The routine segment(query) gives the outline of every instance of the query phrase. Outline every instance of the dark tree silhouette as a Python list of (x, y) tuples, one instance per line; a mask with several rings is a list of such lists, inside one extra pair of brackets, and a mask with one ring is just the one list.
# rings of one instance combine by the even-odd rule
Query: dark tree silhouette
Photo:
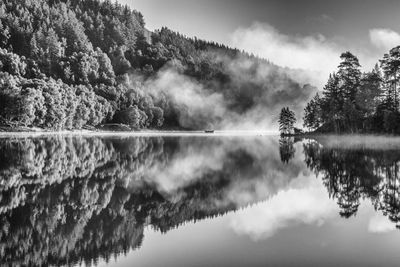
[(294, 132), (294, 125), (296, 122), (296, 120), (294, 112), (289, 109), (288, 107), (284, 107), (281, 111), (279, 117), (278, 124), (279, 122), (279, 129), (281, 133), (281, 135), (286, 135), (295, 133)]
[(304, 127), (320, 132), (348, 133), (363, 132), (400, 133), (400, 121), (398, 87), (399, 87), (400, 47), (395, 47), (380, 60), (380, 68), (377, 64), (372, 71), (362, 74), (360, 71), (360, 65), (356, 56), (347, 51), (340, 56), (342, 60), (336, 72), (330, 75), (328, 81), (323, 90), (322, 98), (317, 94), (306, 106), (304, 113)]
[(292, 158), (293, 160), (296, 151), (294, 147), (294, 138), (292, 137), (281, 137), (279, 141), (279, 147), (280, 157), (282, 162), (287, 164), (289, 163)]
[(387, 217), (399, 226), (400, 224), (400, 210), (399, 187), (400, 175), (398, 166), (400, 162), (400, 153), (396, 148), (390, 149), (369, 149), (361, 147), (327, 147), (323, 138), (319, 142), (315, 141), (311, 141), (304, 143), (305, 161), (308, 167), (318, 174), (322, 175), (322, 179), (331, 197), (337, 200), (338, 205), (340, 208), (340, 215), (346, 218), (353, 216), (357, 213), (360, 203), (360, 199), (370, 199), (376, 210), (382, 210)]

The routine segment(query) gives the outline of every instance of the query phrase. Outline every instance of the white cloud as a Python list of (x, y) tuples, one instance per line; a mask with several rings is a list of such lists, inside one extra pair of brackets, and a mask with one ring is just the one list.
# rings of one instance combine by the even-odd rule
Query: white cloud
[(381, 49), (385, 50), (385, 52), (396, 46), (400, 46), (400, 34), (390, 29), (378, 28), (374, 28), (376, 29), (371, 29), (369, 32), (371, 43), (378, 48)]
[(268, 24), (255, 22), (250, 28), (239, 28), (231, 35), (231, 45), (270, 60), (274, 63), (281, 66), (297, 69), (302, 69), (308, 71), (310, 75), (318, 85), (324, 84), (329, 74), (335, 70), (340, 61), (339, 56), (344, 50), (336, 44), (327, 40), (324, 36), (319, 34), (314, 36), (291, 36), (281, 33), (276, 29)]
[(372, 233), (385, 233), (390, 232), (396, 230), (395, 224), (391, 222), (390, 222), (388, 218), (380, 214), (376, 214), (375, 216), (370, 219), (368, 227), (368, 231)]
[[(369, 71), (378, 61), (381, 57), (382, 53), (395, 46), (400, 44), (400, 35), (393, 31), (385, 29), (371, 29), (370, 34), (371, 44), (385, 50), (379, 51), (372, 50), (371, 47), (363, 45), (362, 43), (346, 45), (333, 40), (340, 40), (340, 38), (330, 39), (321, 34), (305, 36), (299, 35), (288, 35), (280, 32), (271, 25), (259, 22), (255, 22), (249, 27), (243, 27), (236, 30), (231, 36), (230, 45), (237, 48), (267, 59), (280, 66), (301, 70), (292, 74), (292, 78), (301, 83), (310, 83), (317, 86), (321, 89), (326, 82), (330, 73), (336, 71), (340, 61), (340, 55), (346, 51), (350, 51), (358, 57), (362, 66), (364, 71)], [(325, 14), (320, 18), (329, 19)]]

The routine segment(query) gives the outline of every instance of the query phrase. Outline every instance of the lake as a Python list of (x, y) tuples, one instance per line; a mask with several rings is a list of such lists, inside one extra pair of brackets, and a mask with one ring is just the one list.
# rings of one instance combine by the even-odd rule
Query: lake
[(93, 136), (65, 135), (0, 137), (0, 265), (71, 265), (88, 264), (98, 266), (359, 266), (399, 266), (400, 222), (400, 138), (363, 136), (326, 136), (309, 139), (280, 138), (276, 136), (256, 136), (202, 135), (174, 136)]

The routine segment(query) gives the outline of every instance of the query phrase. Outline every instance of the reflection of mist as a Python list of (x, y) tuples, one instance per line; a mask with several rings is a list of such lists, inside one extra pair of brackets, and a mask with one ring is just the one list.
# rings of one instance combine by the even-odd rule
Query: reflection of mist
[(394, 223), (389, 221), (388, 218), (386, 216), (379, 214), (375, 214), (370, 220), (368, 226), (368, 231), (374, 233), (385, 233), (390, 232), (396, 230), (396, 227)]
[[(340, 215), (344, 218), (349, 218), (357, 214), (362, 199), (369, 199), (376, 211), (382, 211), (388, 220), (394, 223), (397, 228), (400, 228), (400, 189), (399, 185), (400, 173), (399, 169), (400, 161), (400, 139), (396, 137), (368, 136), (319, 136), (312, 140), (308, 140), (304, 145), (305, 161), (310, 169), (321, 176), (323, 183), (327, 189), (330, 196), (337, 201), (337, 204), (340, 208)], [(388, 222), (384, 223), (382, 218), (375, 218), (370, 221), (369, 231), (381, 232), (394, 228)]]
[[(311, 141), (291, 143), (291, 158), (287, 164), (282, 162), (278, 136), (244, 136), (120, 137), (73, 137), (51, 136), (53, 137), (0, 139), (0, 263), (51, 264), (57, 265), (68, 262), (96, 261), (96, 257), (109, 258), (139, 247), (146, 240), (142, 230), (148, 226), (162, 232), (166, 232), (185, 223), (223, 215), (231, 211), (237, 211), (228, 217), (234, 230), (240, 234), (247, 235), (256, 240), (270, 237), (280, 230), (301, 224), (321, 225), (335, 215), (355, 215), (360, 198), (370, 198), (376, 209), (384, 211), (386, 216), (398, 223), (399, 213), (398, 205), (399, 153), (397, 149), (370, 149), (366, 143), (348, 147), (349, 142), (335, 143)], [(384, 232), (394, 228), (381, 218), (373, 218), (368, 229), (373, 232)], [(20, 259), (12, 252), (19, 251)], [(382, 148), (386, 145), (377, 139)]]
[(183, 138), (179, 140), (177, 152), (171, 154), (166, 164), (156, 164), (147, 170), (145, 180), (150, 183), (154, 184), (160, 191), (172, 193), (202, 178), (206, 175), (217, 171), (221, 171), (223, 167), (223, 163), (226, 156), (226, 151), (219, 140), (199, 138)]
[(316, 179), (314, 175), (304, 172), (295, 177), (284, 187), (280, 188), (267, 200), (248, 209), (241, 210), (234, 215), (231, 220), (231, 227), (239, 234), (249, 235), (254, 240), (258, 240), (268, 238), (272, 236), (278, 231), (286, 228), (293, 227), (299, 224), (307, 224), (322, 225), (327, 220), (333, 217), (338, 213), (338, 209), (334, 201), (330, 199), (326, 192), (325, 188), (320, 181)]
[[(274, 196), (303, 171), (304, 164), (298, 159), (291, 162), (290, 167), (282, 165), (279, 154), (278, 139), (273, 137), (161, 137), (74, 137), (51, 136), (38, 138), (0, 139), (0, 214), (0, 253), (1, 263), (23, 262), (27, 265), (64, 264), (68, 262), (96, 261), (97, 257), (109, 258), (139, 247), (143, 240), (143, 228), (149, 225), (163, 233), (184, 223), (220, 215)], [(12, 253), (18, 249), (19, 256)], [(30, 246), (31, 240), (35, 240), (35, 244)]]
[[(352, 136), (321, 136), (314, 138), (318, 141), (307, 140), (303, 143), (305, 156), (305, 163), (307, 167), (303, 166), (304, 170), (309, 169), (322, 176), (321, 180), (306, 172), (291, 180), (286, 186), (281, 186), (268, 200), (249, 209), (239, 211), (236, 216), (232, 216), (232, 226), (235, 231), (241, 234), (245, 234), (256, 240), (270, 237), (280, 229), (294, 226), (300, 224), (312, 224), (319, 225), (338, 214), (345, 219), (357, 214), (361, 199), (369, 198), (376, 210), (382, 210), (385, 216), (375, 216), (370, 220), (368, 228), (370, 232), (379, 233), (391, 231), (399, 227), (400, 217), (399, 205), (400, 201), (399, 196), (400, 189), (398, 183), (400, 176), (399, 166), (400, 156), (398, 148), (400, 147), (400, 139), (396, 137)], [(281, 156), (286, 154), (281, 151), (285, 146), (285, 142), (280, 143)], [(295, 164), (299, 157), (297, 153), (290, 165)], [(300, 187), (295, 188), (296, 182)], [(283, 151), (294, 150), (290, 148)]]
[(306, 172), (305, 166), (300, 158), (294, 159), (290, 165), (286, 165), (281, 162), (277, 138), (249, 138), (243, 137), (227, 138), (201, 138), (190, 137), (179, 139), (178, 151), (170, 155), (167, 163), (154, 164), (147, 172), (145, 176), (145, 181), (157, 187), (159, 191), (167, 195), (175, 195), (179, 190), (208, 178), (217, 181), (225, 181), (229, 184), (223, 188), (224, 198), (216, 200), (217, 204), (223, 206), (233, 203), (239, 207), (266, 199), (275, 194), (301, 173)]
[(322, 145), (327, 148), (353, 149), (362, 149), (383, 150), (400, 149), (400, 137), (392, 136), (384, 136), (362, 135), (344, 135), (340, 136), (334, 135), (325, 135), (321, 136), (316, 136), (315, 140)]

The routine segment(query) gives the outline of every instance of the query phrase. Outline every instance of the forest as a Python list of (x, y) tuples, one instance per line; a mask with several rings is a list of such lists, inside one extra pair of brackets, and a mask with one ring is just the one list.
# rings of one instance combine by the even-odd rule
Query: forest
[(350, 52), (346, 52), (341, 55), (341, 61), (337, 71), (331, 74), (321, 94), (317, 93), (311, 101), (306, 106), (304, 112), (304, 127), (312, 131), (323, 133), (376, 133), (399, 134), (400, 128), (399, 93), (400, 85), (399, 81), (400, 53), (400, 46), (391, 49), (370, 72), (361, 73), (361, 66), (357, 57)]
[[(284, 88), (292, 90), (305, 99), (314, 91), (309, 85), (301, 85), (292, 80), (286, 70), (250, 54), (215, 43), (188, 37), (166, 28), (151, 32), (146, 29), (143, 14), (117, 2), (94, 0), (5, 0), (0, 2), (0, 124), (12, 127), (35, 127), (52, 130), (92, 128), (112, 123), (128, 125), (132, 130), (145, 129), (203, 129), (221, 121), (227, 111), (234, 117), (249, 111), (256, 105), (276, 102), (276, 98), (282, 98), (286, 93), (274, 88)], [(208, 114), (202, 108), (193, 113), (189, 103), (178, 103), (174, 96), (166, 91), (154, 89), (154, 81), (166, 68), (182, 75), (201, 88), (201, 93), (224, 99), (224, 112)], [(260, 78), (261, 68), (269, 68), (263, 75), (268, 77)], [(271, 96), (264, 93), (269, 90), (274, 92)]]

